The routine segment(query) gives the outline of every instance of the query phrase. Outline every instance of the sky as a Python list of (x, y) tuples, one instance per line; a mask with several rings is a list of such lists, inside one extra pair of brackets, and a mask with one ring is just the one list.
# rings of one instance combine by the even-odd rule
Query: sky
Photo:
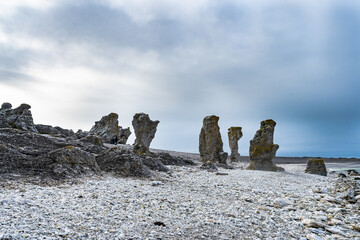
[[(242, 126), (244, 135), (239, 142), (240, 155), (248, 155), (249, 143), (258, 129), (262, 120), (272, 119), (277, 122), (273, 142), (280, 145), (277, 156), (360, 157), (360, 1), (352, 0), (241, 0), (199, 0), (195, 1), (141, 0), (49, 0), (13, 0), (0, 2), (0, 102), (10, 102), (15, 108), (22, 103), (30, 104), (35, 123), (47, 124), (64, 128), (89, 130), (95, 121), (112, 112), (118, 113), (120, 126), (132, 128), (131, 121), (135, 113), (146, 112), (152, 120), (161, 121), (151, 147), (181, 151), (198, 152), (199, 134), (204, 116), (215, 115), (220, 117), (219, 124), (224, 144), (224, 150), (229, 152), (227, 130), (231, 126)], [(127, 143), (134, 143), (133, 133)]]

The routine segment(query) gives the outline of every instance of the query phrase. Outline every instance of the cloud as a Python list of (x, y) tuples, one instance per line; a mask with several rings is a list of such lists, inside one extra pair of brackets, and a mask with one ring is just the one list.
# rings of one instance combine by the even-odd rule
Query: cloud
[(227, 128), (233, 125), (243, 126), (245, 135), (240, 141), (240, 150), (243, 155), (247, 154), (249, 141), (258, 128), (261, 120), (273, 117), (278, 123), (275, 137), (280, 146), (279, 155), (306, 155), (303, 152), (325, 154), (360, 154), (352, 142), (360, 142), (359, 127), (359, 100), (358, 96), (360, 70), (358, 71), (360, 30), (359, 16), (360, 4), (345, 1), (341, 3), (334, 1), (304, 1), (295, 3), (291, 1), (227, 1), (219, 2), (207, 0), (195, 1), (119, 1), (106, 0), (102, 1), (54, 1), (50, 4), (39, 1), (18, 1), (14, 4), (6, 6), (6, 13), (0, 12), (0, 84), (12, 89), (17, 86), (19, 91), (26, 88), (21, 83), (28, 82), (25, 95), (33, 108), (34, 117), (44, 123), (64, 126), (70, 128), (88, 128), (103, 115), (118, 111), (122, 126), (130, 126), (133, 114), (141, 111), (149, 113), (151, 118), (160, 120), (159, 130), (153, 143), (155, 147), (197, 152), (198, 135), (204, 116), (212, 114), (220, 115), (221, 130), (225, 140)]

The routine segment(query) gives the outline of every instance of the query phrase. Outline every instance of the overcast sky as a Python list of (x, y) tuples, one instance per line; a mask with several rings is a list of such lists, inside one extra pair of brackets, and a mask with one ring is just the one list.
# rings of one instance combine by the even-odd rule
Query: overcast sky
[[(273, 0), (195, 0), (170, 1), (166, 0), (57, 0), (13, 0), (0, 2), (0, 101), (12, 103), (14, 108), (23, 103), (31, 104), (34, 122), (67, 128), (89, 130), (96, 120), (112, 112), (119, 113), (120, 126), (129, 127), (134, 113), (147, 112), (152, 120), (161, 120), (151, 146), (157, 148), (197, 152), (199, 134), (204, 116), (215, 114), (220, 117), (219, 123), (224, 143), (224, 149), (228, 151), (227, 127), (234, 126), (243, 126), (244, 137), (239, 141), (240, 155), (248, 155), (249, 142), (264, 119), (273, 118), (277, 123), (274, 142), (280, 145), (277, 156), (329, 156), (360, 157), (360, 1), (304, 0), (299, 1)], [(133, 133), (128, 142), (133, 143), (135, 137)]]

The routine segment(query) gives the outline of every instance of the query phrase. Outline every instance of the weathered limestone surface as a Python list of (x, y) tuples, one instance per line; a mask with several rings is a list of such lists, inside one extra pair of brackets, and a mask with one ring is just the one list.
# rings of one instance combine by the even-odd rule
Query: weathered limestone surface
[(150, 120), (149, 115), (144, 113), (138, 113), (133, 116), (132, 124), (134, 128), (136, 138), (135, 141), (133, 151), (137, 154), (148, 154), (149, 152), (149, 146), (155, 135), (159, 121), (154, 121)]
[(315, 174), (320, 175), (327, 176), (327, 172), (325, 164), (323, 159), (319, 158), (310, 158), (309, 160), (308, 158), (307, 165), (305, 171), (305, 173)]
[(48, 175), (56, 176), (56, 178), (60, 178), (77, 177), (85, 175), (91, 175), (100, 173), (100, 169), (95, 160), (95, 156), (88, 152), (84, 151), (77, 147), (67, 146), (67, 147), (55, 150), (49, 153), (37, 158), (34, 166), (37, 171), (42, 171), (42, 175), (43, 174), (48, 171)]
[(223, 143), (221, 138), (220, 129), (218, 125), (219, 117), (214, 115), (204, 117), (203, 124), (199, 137), (199, 145), (200, 159), (203, 163), (204, 166), (212, 166), (217, 163), (227, 164), (226, 160), (227, 158), (227, 153), (223, 151)]
[(9, 103), (3, 103), (0, 110), (0, 127), (2, 128), (6, 128), (10, 127), (19, 129), (23, 131), (37, 132), (37, 130), (34, 124), (31, 112), (30, 110), (31, 106), (27, 104), (21, 104), (18, 108), (12, 109), (12, 105)]
[(122, 177), (144, 177), (146, 178), (154, 176), (152, 172), (149, 167), (145, 165), (140, 157), (124, 149), (121, 149), (114, 147), (105, 151), (101, 154), (96, 157), (96, 160), (101, 170), (104, 171), (109, 172), (115, 175)]
[(276, 122), (271, 119), (267, 119), (269, 120), (262, 121), (260, 128), (256, 133), (254, 137), (250, 142), (249, 154), (250, 158), (250, 163), (247, 169), (252, 170), (277, 171), (284, 171), (284, 169), (275, 165), (272, 161), (279, 147), (279, 145), (273, 143), (274, 127), (275, 129)]
[(238, 143), (239, 139), (243, 136), (242, 129), (241, 127), (230, 127), (228, 130), (229, 148), (230, 146), (231, 153), (229, 158), (231, 162), (238, 162), (240, 159), (240, 155), (238, 151)]
[(73, 130), (64, 129), (58, 126), (54, 127), (50, 125), (39, 124), (35, 124), (37, 125), (35, 126), (39, 134), (48, 134), (53, 136), (62, 137), (76, 137), (74, 132), (73, 131)]
[(105, 143), (113, 143), (112, 140), (116, 139), (118, 143), (122, 144), (126, 144), (127, 140), (131, 133), (130, 128), (126, 128), (124, 129), (120, 126), (118, 124), (118, 114), (114, 113), (110, 113), (109, 115), (105, 116), (102, 117), (100, 121), (95, 122), (95, 125), (93, 126), (89, 132), (89, 135), (93, 135), (101, 137), (102, 141)]

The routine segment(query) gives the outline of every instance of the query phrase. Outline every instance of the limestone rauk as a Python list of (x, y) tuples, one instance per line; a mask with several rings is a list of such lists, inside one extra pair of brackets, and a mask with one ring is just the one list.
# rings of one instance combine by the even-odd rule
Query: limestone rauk
[(19, 129), (24, 131), (37, 132), (37, 130), (34, 124), (31, 112), (30, 110), (31, 106), (27, 104), (21, 104), (18, 108), (12, 109), (12, 105), (9, 103), (3, 103), (0, 110), (0, 127), (11, 127)]
[(256, 133), (254, 137), (250, 142), (249, 154), (250, 158), (250, 163), (247, 169), (252, 170), (276, 171), (284, 171), (284, 168), (278, 167), (273, 163), (273, 159), (279, 147), (279, 145), (273, 143), (273, 138), (276, 122), (271, 119), (261, 121), (260, 129)]
[(154, 121), (150, 120), (149, 115), (144, 113), (136, 113), (133, 118), (132, 123), (135, 133), (136, 138), (135, 140), (133, 152), (137, 154), (145, 154), (149, 153), (149, 147), (151, 142), (155, 136), (156, 131), (158, 125), (160, 121)]
[(104, 143), (113, 143), (126, 144), (128, 138), (131, 134), (130, 128), (125, 128), (124, 130), (121, 126), (117, 125), (119, 124), (118, 119), (118, 114), (114, 113), (110, 113), (109, 115), (105, 116), (102, 117), (100, 121), (95, 122), (95, 124), (91, 129), (89, 132), (89, 135), (93, 135), (98, 136), (101, 138)]
[(229, 157), (230, 161), (233, 162), (238, 162), (240, 159), (240, 155), (238, 151), (238, 143), (239, 139), (243, 136), (242, 129), (241, 127), (230, 127), (228, 130), (229, 148), (230, 146), (231, 153)]
[(221, 138), (220, 129), (218, 125), (219, 117), (214, 115), (204, 117), (203, 124), (200, 132), (199, 139), (199, 143), (200, 161), (202, 161), (204, 166), (214, 166), (218, 163), (226, 165), (227, 153), (223, 151), (223, 143)]
[(319, 158), (311, 158), (307, 160), (307, 165), (305, 170), (305, 174), (306, 173), (321, 175), (326, 176), (327, 174), (327, 172), (325, 164), (323, 159)]

